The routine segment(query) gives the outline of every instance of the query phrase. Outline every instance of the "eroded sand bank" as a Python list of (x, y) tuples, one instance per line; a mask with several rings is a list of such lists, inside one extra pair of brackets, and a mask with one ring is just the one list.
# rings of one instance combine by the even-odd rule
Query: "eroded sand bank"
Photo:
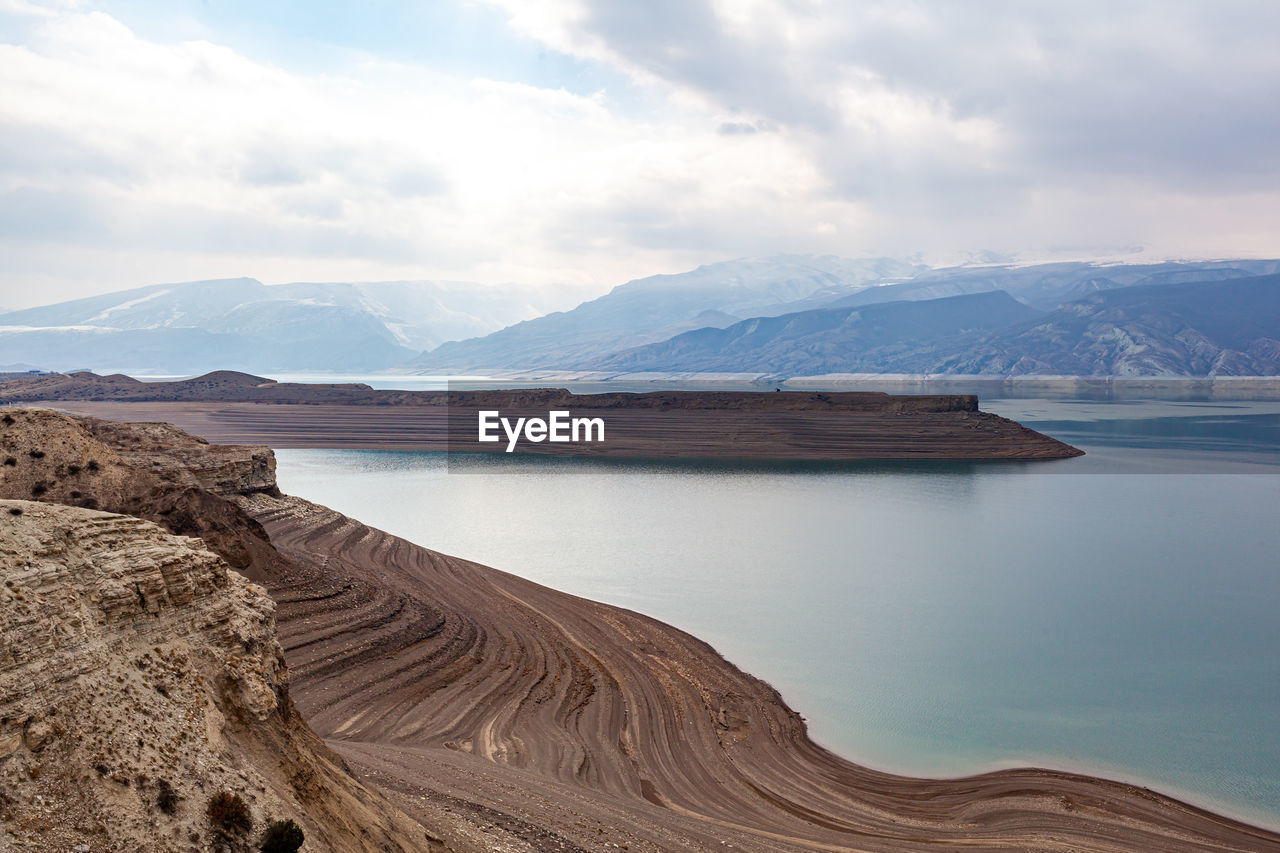
[(604, 840), (633, 849), (912, 850), (941, 845), (979, 849), (1100, 850), (1280, 849), (1280, 837), (1137, 787), (1045, 769), (1009, 770), (958, 780), (923, 780), (890, 775), (854, 765), (811, 743), (801, 720), (768, 685), (738, 670), (697, 638), (639, 614), (560, 593), (484, 566), (436, 553), (296, 498), (257, 495), (238, 499), (299, 568), (275, 584), (281, 630), (300, 708), (312, 725), (360, 771), (392, 792), (408, 810), (459, 809), (490, 825), (495, 837), (540, 850), (598, 849)]

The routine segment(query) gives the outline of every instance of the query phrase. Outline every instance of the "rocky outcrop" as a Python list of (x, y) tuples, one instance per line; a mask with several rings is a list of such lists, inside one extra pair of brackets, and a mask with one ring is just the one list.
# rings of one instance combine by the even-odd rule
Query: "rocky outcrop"
[(275, 634), (274, 605), (263, 589), (243, 579), (198, 540), (169, 535), (152, 523), (131, 517), (32, 502), (0, 501), (0, 781), (0, 849), (68, 849), (83, 843), (93, 850), (147, 851), (245, 849), (252, 830), (220, 841), (206, 814), (206, 803), (220, 790), (242, 796), (259, 828), (268, 818), (296, 820), (311, 841), (311, 850), (429, 850), (430, 839), (422, 828), (350, 777), (299, 717), (292, 704), (283, 652)]
[(267, 447), (211, 444), (167, 424), (147, 423), (124, 424), (93, 418), (71, 417), (51, 410), (36, 408), (8, 408), (0, 418), (0, 497), (39, 500), (127, 514), (153, 521), (172, 533), (203, 538), (209, 548), (257, 582), (264, 582), (288, 568), (270, 545), (261, 526), (228, 500), (229, 496), (262, 493), (275, 494), (275, 459)]
[(245, 495), (260, 492), (276, 493), (275, 457), (268, 447), (253, 445), (213, 445), (167, 423), (143, 423), (125, 424), (101, 419), (78, 419), (77, 425), (87, 429), (94, 437), (112, 447), (128, 464), (154, 473), (169, 481), (202, 488), (220, 496)]

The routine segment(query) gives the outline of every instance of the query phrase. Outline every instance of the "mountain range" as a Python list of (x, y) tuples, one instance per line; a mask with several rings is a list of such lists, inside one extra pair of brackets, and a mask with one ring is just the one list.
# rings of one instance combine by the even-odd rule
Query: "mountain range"
[(681, 334), (662, 342), (628, 350), (601, 360), (601, 369), (631, 372), (759, 372), (804, 375), (853, 372), (878, 372), (882, 365), (954, 337), (1003, 328), (1042, 314), (1001, 290), (915, 302), (899, 301), (864, 306), (815, 309), (773, 317), (758, 317), (722, 328), (706, 328)]
[(0, 362), (22, 362), (55, 369), (102, 368), (141, 373), (197, 373), (219, 368), (283, 371), (376, 371), (402, 364), (445, 341), (481, 335), (562, 306), (573, 297), (563, 290), (514, 285), (484, 286), (463, 282), (405, 281), (362, 283), (298, 283), (268, 286), (250, 277), (150, 286), (0, 314)]
[(890, 258), (852, 260), (831, 256), (783, 255), (714, 263), (683, 273), (636, 279), (565, 311), (568, 292), (513, 285), (493, 287), (453, 282), (307, 283), (268, 286), (249, 278), (152, 286), (0, 315), (0, 361), (63, 370), (93, 368), (144, 374), (192, 374), (210, 371), (371, 373), (392, 369), (420, 373), (508, 375), (520, 371), (593, 371), (608, 374), (713, 372), (812, 375), (827, 373), (1061, 374), (1074, 375), (1280, 375), (1277, 260), (1234, 260), (1140, 264), (1065, 263), (934, 268)]
[(911, 373), (981, 375), (1046, 375), (1143, 376), (1280, 375), (1280, 274), (1218, 281), (1147, 285), (1105, 290), (1045, 312), (1020, 303), (1003, 290), (914, 301), (903, 300), (857, 307), (835, 307), (745, 321), (723, 329), (704, 329), (679, 335), (667, 341), (622, 352), (601, 361), (600, 369), (622, 372), (760, 372), (800, 375), (835, 373)]
[(906, 280), (927, 268), (891, 259), (850, 260), (836, 257), (784, 255), (761, 259), (745, 259), (702, 266), (681, 275), (658, 275), (627, 282), (605, 295), (574, 308), (523, 322), (481, 338), (444, 344), (415, 361), (415, 367), (438, 371), (458, 371), (510, 368), (525, 369), (582, 367), (620, 350), (667, 339), (687, 330), (727, 326), (746, 318), (781, 314), (839, 298), (874, 285)]

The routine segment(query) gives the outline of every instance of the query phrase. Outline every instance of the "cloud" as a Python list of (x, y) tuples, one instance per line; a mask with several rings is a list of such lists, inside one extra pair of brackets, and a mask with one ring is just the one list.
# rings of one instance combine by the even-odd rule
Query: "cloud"
[(685, 115), (641, 119), (625, 114), (603, 94), (584, 96), (513, 82), (451, 76), (426, 68), (369, 59), (335, 76), (291, 73), (208, 42), (149, 42), (104, 13), (44, 9), (23, 43), (0, 46), (0, 126), (9, 131), (0, 145), (0, 216), (9, 226), (0, 237), (11, 251), (42, 245), (90, 248), (96, 266), (113, 247), (117, 261), (84, 273), (122, 286), (154, 265), (156, 250), (221, 255), (245, 272), (291, 264), (297, 278), (325, 278), (338, 254), (367, 278), (424, 275), (543, 281), (594, 279), (602, 286), (673, 261), (670, 246), (632, 244), (625, 229), (607, 231), (574, 250), (560, 238), (590, 211), (624, 210), (651, 197), (730, 219), (748, 205), (812, 190), (804, 161), (780, 140), (723, 148), (714, 121)]
[(1273, 43), (1280, 26), (1280, 6), (1267, 2), (985, 3), (868, 1), (835, 4), (816, 0), (667, 0), (639, 5), (590, 0), (527, 3), (523, 0), (492, 0), (509, 11), (511, 24), (556, 49), (620, 66), (641, 83), (670, 90), (673, 98), (733, 115), (720, 126), (727, 133), (742, 132), (767, 120), (804, 147), (837, 195), (868, 202), (890, 215), (944, 214), (960, 205), (968, 215), (984, 211), (1014, 220), (1040, 196), (1087, 186), (1109, 197), (1116, 183), (1142, 192), (1227, 194), (1280, 189), (1280, 148), (1272, 144), (1280, 127), (1280, 64)]
[(985, 3), (789, 0), (492, 0), (516, 33), (602, 80), (628, 78), (630, 90), (584, 93), (517, 79), (490, 79), (352, 51), (341, 64), (289, 68), (215, 42), (150, 39), (89, 4), (0, 0), (0, 250), (0, 304), (30, 298), (37, 279), (47, 299), (156, 280), (244, 273), (266, 279), (411, 278), (593, 282), (603, 288), (632, 277), (734, 256), (788, 251), (917, 256), (940, 262), (986, 250), (1032, 257), (1142, 244), (1153, 255), (1277, 254), (1280, 218), (1279, 67), (1273, 48), (1280, 7), (1269, 3)]

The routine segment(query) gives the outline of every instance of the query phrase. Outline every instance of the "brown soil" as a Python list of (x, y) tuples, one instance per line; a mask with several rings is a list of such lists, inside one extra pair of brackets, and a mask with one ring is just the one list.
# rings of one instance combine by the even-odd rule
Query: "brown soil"
[[(519, 452), (584, 455), (620, 458), (696, 458), (836, 461), (882, 459), (1061, 459), (1082, 455), (1078, 449), (994, 414), (978, 411), (975, 397), (899, 397), (853, 394), (845, 401), (830, 402), (841, 395), (799, 395), (814, 399), (788, 401), (785, 394), (714, 395), (705, 409), (692, 405), (698, 400), (686, 397), (675, 408), (661, 402), (669, 394), (622, 396), (604, 408), (595, 395), (541, 402), (538, 409), (526, 392), (486, 392), (486, 403), (472, 398), (453, 408), (442, 405), (384, 406), (329, 404), (53, 401), (44, 403), (67, 412), (126, 421), (167, 421), (214, 442), (263, 443), (278, 448), (348, 448), (502, 452), (507, 443), (480, 444), (475, 441), (477, 409), (492, 406), (507, 415), (546, 415), (550, 407), (570, 409), (575, 417), (601, 417), (606, 425), (606, 441), (598, 444), (519, 444)], [(763, 404), (778, 399), (774, 409)]]
[[(432, 552), (305, 501), (260, 494), (238, 500), (301, 572), (293, 583), (276, 588), (280, 626), (301, 710), (331, 745), (412, 811), (414, 802), (449, 803), (490, 823), (494, 834), (525, 838), (537, 849), (602, 849), (602, 840), (637, 850), (915, 850), (933, 846), (1028, 850), (1280, 850), (1280, 837), (1131, 785), (1043, 769), (1008, 770), (965, 779), (929, 780), (894, 776), (849, 763), (809, 741), (803, 721), (770, 686), (738, 670), (696, 638), (642, 615), (568, 595), (474, 563)], [(543, 847), (529, 832), (553, 835)]]

